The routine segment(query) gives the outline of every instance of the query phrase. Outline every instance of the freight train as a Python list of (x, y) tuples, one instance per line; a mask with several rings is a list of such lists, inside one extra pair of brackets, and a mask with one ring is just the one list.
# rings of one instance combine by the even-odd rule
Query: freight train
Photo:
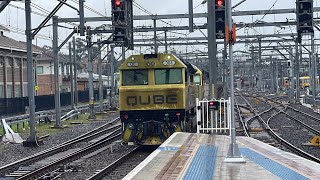
[(123, 141), (129, 144), (158, 145), (165, 141), (169, 136), (175, 132), (184, 131), (190, 131), (195, 124), (189, 119), (195, 114), (196, 102), (196, 98), (202, 98), (203, 94), (203, 82), (202, 71), (195, 66), (171, 54), (146, 54), (142, 55), (132, 55), (119, 67), (120, 73), (119, 100), (120, 115), (122, 126), (122, 135)]

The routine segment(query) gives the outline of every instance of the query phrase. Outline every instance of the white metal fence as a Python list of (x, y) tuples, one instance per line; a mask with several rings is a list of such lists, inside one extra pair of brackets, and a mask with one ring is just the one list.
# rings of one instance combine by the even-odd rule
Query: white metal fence
[(204, 99), (200, 101), (197, 97), (197, 113), (196, 111), (197, 117), (197, 133), (217, 133), (230, 134), (231, 122), (231, 102), (230, 98), (228, 99), (219, 99), (221, 100), (212, 99), (210, 100)]

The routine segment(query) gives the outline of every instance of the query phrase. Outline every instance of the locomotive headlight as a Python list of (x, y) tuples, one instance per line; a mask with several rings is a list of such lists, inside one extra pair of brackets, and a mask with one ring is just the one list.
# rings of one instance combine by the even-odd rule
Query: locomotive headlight
[(167, 66), (171, 66), (175, 65), (176, 62), (171, 60), (165, 60), (167, 61), (163, 61), (163, 65)]
[(134, 129), (134, 124), (131, 124), (131, 122), (128, 126), (129, 129)]
[(137, 62), (128, 62), (127, 65), (129, 67), (135, 67), (139, 66), (139, 63)]

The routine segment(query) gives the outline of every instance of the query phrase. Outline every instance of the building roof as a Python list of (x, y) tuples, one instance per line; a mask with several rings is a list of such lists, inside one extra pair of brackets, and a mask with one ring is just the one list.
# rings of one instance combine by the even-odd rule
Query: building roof
[[(42, 53), (40, 54), (42, 55), (38, 56), (37, 57), (38, 62), (39, 60), (42, 61), (40, 60), (47, 61), (53, 61), (53, 55), (54, 57), (53, 50), (49, 47), (41, 47), (43, 48), (36, 46), (35, 47), (36, 49)], [(69, 62), (69, 58), (68, 55), (67, 55), (60, 53), (59, 54), (59, 62)]]
[[(12, 51), (27, 52), (27, 44), (26, 42), (18, 41), (15, 40), (6, 36), (0, 34), (0, 49), (3, 49)], [(53, 61), (53, 52), (52, 48), (48, 47), (41, 47), (34, 45), (33, 44), (32, 51), (33, 49), (33, 54), (37, 54), (37, 60), (42, 60)], [(69, 60), (68, 56), (64, 54), (60, 53), (59, 54), (59, 61), (62, 62), (68, 62)], [(2, 28), (6, 29), (5, 27), (0, 25), (0, 30), (1, 32)]]
[[(0, 49), (2, 49), (14, 51), (27, 52), (26, 43), (24, 43), (20, 42), (8, 37), (2, 35), (2, 37), (0, 34)], [(36, 54), (40, 54), (40, 51), (38, 51), (34, 50), (33, 53)]]
[(10, 30), (7, 28), (1, 25), (0, 26), (0, 31), (3, 30), (1, 31), (5, 31), (9, 32)]

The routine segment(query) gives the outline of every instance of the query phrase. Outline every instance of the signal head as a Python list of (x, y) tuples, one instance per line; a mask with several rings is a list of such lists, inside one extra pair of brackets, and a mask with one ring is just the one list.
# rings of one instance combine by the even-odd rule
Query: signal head
[(120, 1), (122, 0), (115, 0), (115, 5), (116, 7), (120, 7), (122, 2)]
[(224, 6), (224, 0), (216, 0), (216, 5), (217, 7), (221, 7)]

